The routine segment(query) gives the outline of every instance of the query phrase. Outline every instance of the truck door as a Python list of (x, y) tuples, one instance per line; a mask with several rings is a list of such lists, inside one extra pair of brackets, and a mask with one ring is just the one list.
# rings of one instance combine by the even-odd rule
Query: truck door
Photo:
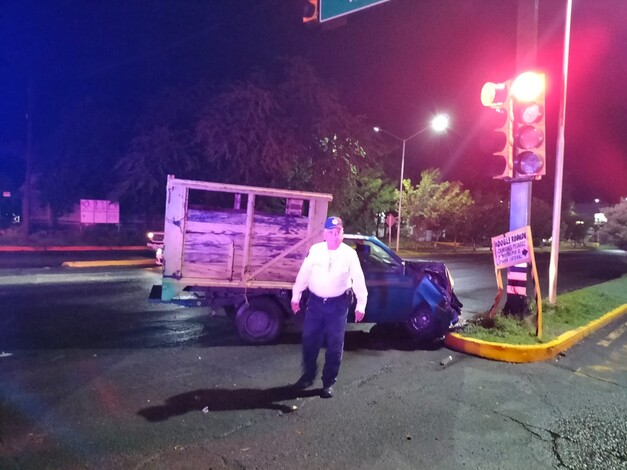
[(412, 312), (412, 300), (413, 290), (412, 279), (404, 274), (405, 269), (403, 263), (376, 244), (369, 241), (357, 239), (358, 240), (349, 240), (356, 250), (365, 276), (368, 293), (365, 321), (371, 323), (396, 322), (405, 321)]

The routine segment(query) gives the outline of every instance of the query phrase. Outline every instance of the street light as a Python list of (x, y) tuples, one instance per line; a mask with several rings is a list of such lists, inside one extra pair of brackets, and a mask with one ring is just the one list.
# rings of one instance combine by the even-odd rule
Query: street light
[(402, 211), (402, 203), (403, 183), (405, 158), (406, 144), (408, 141), (421, 134), (430, 128), (436, 132), (443, 132), (448, 128), (449, 118), (447, 114), (440, 114), (433, 118), (430, 125), (416, 132), (410, 136), (404, 139), (386, 130), (379, 127), (375, 127), (373, 128), (375, 132), (382, 132), (396, 139), (402, 143), (402, 152), (400, 178), (399, 189), (399, 197), (397, 223), (396, 246), (396, 252), (399, 253), (400, 243), (400, 234)]

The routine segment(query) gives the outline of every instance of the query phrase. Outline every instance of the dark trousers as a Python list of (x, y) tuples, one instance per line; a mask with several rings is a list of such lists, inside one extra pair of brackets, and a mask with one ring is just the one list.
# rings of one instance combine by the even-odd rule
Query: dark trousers
[(324, 340), (326, 339), (326, 348), (325, 361), (322, 374), (323, 387), (330, 387), (335, 383), (338, 375), (343, 354), (344, 338), (348, 312), (351, 299), (348, 293), (339, 297), (328, 299), (323, 299), (310, 293), (304, 320), (302, 337), (303, 355), (303, 377), (309, 380), (314, 380), (317, 374), (317, 359)]

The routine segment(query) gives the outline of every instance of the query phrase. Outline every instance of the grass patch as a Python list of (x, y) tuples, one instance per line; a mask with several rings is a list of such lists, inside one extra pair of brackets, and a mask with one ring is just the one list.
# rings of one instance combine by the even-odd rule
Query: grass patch
[(549, 342), (567, 331), (576, 329), (601, 317), (610, 311), (627, 304), (627, 276), (593, 286), (559, 295), (555, 305), (550, 305), (547, 300), (543, 302), (543, 322), (542, 339), (538, 339), (536, 335), (536, 315), (521, 320), (499, 313), (492, 319), (483, 316), (470, 322), (458, 332), (464, 336), (486, 341), (513, 344), (541, 344)]

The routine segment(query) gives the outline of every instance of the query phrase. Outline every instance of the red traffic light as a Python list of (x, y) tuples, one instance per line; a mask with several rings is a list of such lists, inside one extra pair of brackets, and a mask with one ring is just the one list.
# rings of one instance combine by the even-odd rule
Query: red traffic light
[(544, 74), (533, 72), (524, 72), (516, 77), (512, 83), (511, 88), (511, 94), (513, 98), (522, 103), (527, 103), (535, 101), (544, 94), (545, 88), (545, 79)]
[(306, 0), (303, 9), (303, 23), (314, 22), (318, 20), (319, 2), (318, 0)]
[(522, 181), (540, 179), (546, 172), (545, 125), (545, 78), (544, 74), (533, 72), (524, 72), (513, 80), (510, 93), (513, 107), (513, 141), (514, 145), (513, 166), (513, 180)]

